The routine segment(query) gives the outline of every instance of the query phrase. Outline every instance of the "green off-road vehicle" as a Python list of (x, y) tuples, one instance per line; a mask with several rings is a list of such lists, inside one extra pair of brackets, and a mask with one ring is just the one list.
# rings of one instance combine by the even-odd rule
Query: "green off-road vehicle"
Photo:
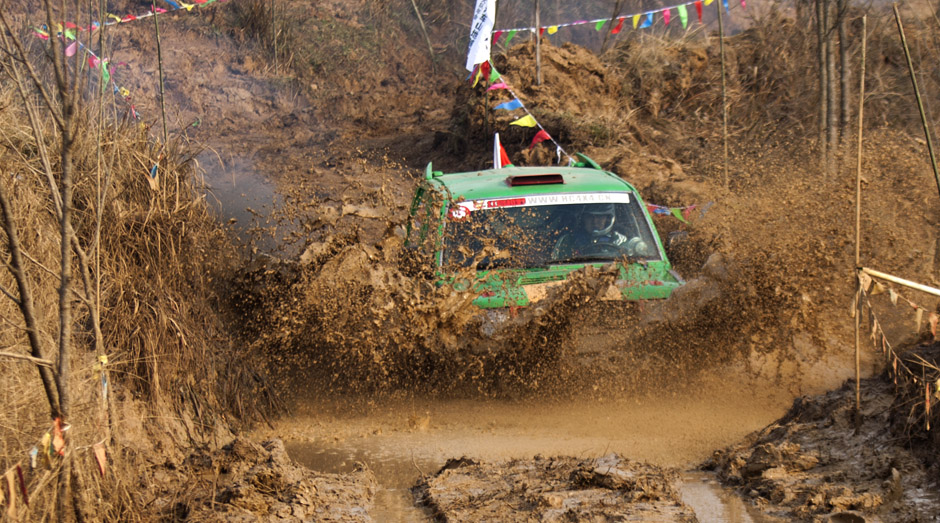
[(449, 174), (433, 171), (430, 163), (412, 202), (405, 245), (433, 260), (435, 278), (439, 283), (476, 294), (474, 304), (483, 309), (525, 307), (547, 296), (550, 287), (563, 284), (571, 273), (590, 265), (600, 268), (614, 263), (617, 274), (615, 285), (624, 300), (666, 299), (684, 281), (673, 271), (646, 207), (635, 188), (614, 174), (603, 170), (591, 158), (578, 154), (579, 162), (570, 167), (512, 167)]

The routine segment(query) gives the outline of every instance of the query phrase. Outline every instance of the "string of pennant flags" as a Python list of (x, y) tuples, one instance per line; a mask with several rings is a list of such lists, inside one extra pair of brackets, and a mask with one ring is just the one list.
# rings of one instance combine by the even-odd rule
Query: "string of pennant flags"
[[(93, 21), (88, 26), (83, 26), (70, 22), (57, 23), (54, 35), (66, 42), (65, 53), (66, 57), (73, 57), (79, 49), (83, 51), (88, 55), (88, 63), (92, 70), (100, 72), (100, 76), (105, 84), (111, 86), (114, 94), (118, 95), (128, 104), (131, 114), (135, 120), (140, 120), (140, 115), (132, 101), (130, 91), (126, 88), (116, 83), (113, 78), (114, 66), (127, 65), (126, 63), (111, 64), (109, 59), (100, 57), (78, 39), (78, 32), (93, 32), (104, 26), (109, 26), (136, 21), (160, 14), (184, 10), (188, 12), (195, 8), (204, 7), (227, 0), (191, 0), (192, 3), (172, 0), (162, 0), (169, 8), (152, 6), (148, 12), (140, 14), (130, 14), (119, 16), (112, 13), (108, 13), (104, 22)], [(48, 26), (44, 25), (33, 29), (34, 36), (47, 41), (53, 33)]]
[(110, 26), (123, 23), (127, 23), (151, 17), (156, 14), (160, 14), (183, 10), (187, 11), (191, 11), (195, 8), (204, 7), (217, 2), (222, 2), (227, 0), (189, 0), (193, 3), (171, 0), (161, 0), (170, 7), (167, 8), (151, 6), (150, 10), (144, 13), (138, 14), (128, 14), (121, 16), (111, 13), (106, 13), (104, 22), (92, 21), (88, 26), (83, 26), (70, 22), (59, 23), (57, 28), (59, 32), (66, 31), (94, 32), (104, 26)]
[[(54, 35), (67, 44), (64, 49), (64, 53), (67, 58), (75, 56), (80, 49), (87, 55), (87, 62), (91, 71), (98, 71), (103, 84), (102, 89), (110, 87), (115, 95), (117, 95), (127, 103), (130, 110), (129, 112), (135, 120), (140, 120), (140, 116), (131, 97), (130, 91), (116, 82), (114, 76), (114, 67), (128, 66), (127, 62), (112, 64), (110, 58), (101, 58), (77, 38), (75, 31), (64, 28), (63, 32), (59, 31)], [(48, 40), (51, 35), (47, 26), (44, 25), (34, 30), (34, 35), (44, 40)]]
[[(687, 2), (644, 12), (619, 16), (615, 18), (601, 18), (589, 20), (579, 20), (565, 23), (535, 27), (521, 27), (497, 30), (493, 31), (492, 43), (497, 43), (502, 36), (507, 36), (502, 45), (508, 46), (512, 39), (520, 32), (534, 32), (538, 31), (540, 35), (546, 33), (550, 35), (554, 34), (561, 28), (589, 25), (593, 25), (596, 32), (600, 32), (607, 23), (616, 24), (609, 32), (615, 35), (621, 32), (627, 20), (631, 21), (633, 29), (643, 29), (651, 27), (655, 22), (657, 13), (667, 27), (673, 19), (673, 10), (678, 16), (684, 29), (688, 26), (689, 11), (690, 7), (695, 9), (699, 23), (702, 23), (703, 11), (703, 6), (709, 6), (715, 0), (695, 0), (691, 2)], [(729, 0), (721, 0), (726, 12), (730, 12)], [(746, 9), (746, 0), (740, 0), (741, 7)]]
[[(882, 323), (874, 312), (870, 297), (885, 292), (886, 287), (892, 304), (897, 305), (899, 298), (915, 310), (915, 333), (919, 334), (923, 325), (923, 316), (927, 309), (904, 297), (889, 285), (874, 280), (870, 276), (859, 268), (858, 273), (860, 300), (858, 295), (854, 301), (852, 313), (861, 315), (865, 306), (868, 307), (868, 324), (874, 349), (881, 351), (896, 387), (900, 378), (915, 390), (923, 386), (923, 394), (926, 431), (931, 429), (930, 421), (931, 403), (940, 400), (940, 377), (935, 376), (929, 379), (924, 375), (914, 372), (899, 355), (888, 339), (882, 327)], [(931, 311), (928, 316), (928, 326), (934, 340), (938, 339), (937, 332), (940, 315)]]
[(470, 76), (474, 78), (473, 87), (477, 86), (482, 79), (489, 84), (486, 91), (505, 90), (513, 97), (510, 101), (499, 104), (492, 109), (510, 111), (521, 109), (525, 112), (525, 115), (511, 122), (510, 125), (538, 129), (529, 146), (530, 150), (543, 141), (551, 141), (555, 146), (557, 163), (561, 163), (561, 156), (563, 155), (568, 158), (569, 164), (575, 163), (574, 158), (565, 151), (561, 146), (543, 127), (525, 105), (507, 80), (488, 60), (477, 65), (475, 69)]
[[(478, 65), (468, 78), (474, 77), (473, 88), (482, 81), (489, 84), (486, 91), (505, 90), (511, 95), (511, 99), (494, 106), (492, 110), (510, 111), (521, 110), (526, 114), (510, 122), (510, 124), (521, 127), (538, 128), (528, 147), (530, 150), (540, 143), (550, 140), (555, 146), (557, 163), (561, 163), (561, 155), (567, 156), (570, 165), (576, 162), (545, 129), (528, 109), (503, 75), (495, 68), (489, 60)], [(698, 204), (682, 207), (670, 207), (647, 203), (647, 210), (654, 215), (670, 215), (688, 225), (693, 212), (698, 209), (703, 217), (715, 202), (709, 202), (703, 205)]]

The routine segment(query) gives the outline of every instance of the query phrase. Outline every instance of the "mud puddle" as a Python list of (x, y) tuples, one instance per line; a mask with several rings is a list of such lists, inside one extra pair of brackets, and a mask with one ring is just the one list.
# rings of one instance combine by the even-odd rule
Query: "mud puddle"
[(697, 471), (687, 471), (682, 474), (681, 479), (677, 486), (682, 502), (691, 507), (694, 511), (699, 521), (719, 523), (776, 523), (785, 521), (761, 513), (753, 507), (748, 505), (732, 491), (721, 486), (712, 473)]
[[(352, 473), (356, 468), (357, 462), (367, 464), (375, 475), (378, 486), (374, 500), (374, 508), (370, 515), (377, 521), (417, 521), (434, 520), (430, 511), (415, 504), (411, 489), (425, 474), (436, 472), (444, 465), (445, 460), (429, 458), (425, 456), (401, 455), (387, 449), (368, 449), (295, 442), (286, 446), (290, 456), (299, 463), (319, 473), (342, 474)], [(720, 485), (712, 472), (685, 471), (676, 486), (683, 503), (692, 509), (699, 521), (722, 523), (775, 523), (783, 521), (763, 514), (746, 504), (736, 494)]]
[[(429, 398), (377, 401), (345, 398), (319, 402), (306, 402), (295, 417), (280, 421), (275, 431), (285, 438), (287, 453), (297, 462), (320, 473), (342, 473), (354, 470), (356, 462), (363, 462), (374, 472), (378, 485), (373, 516), (376, 520), (403, 521), (428, 519), (430, 514), (415, 505), (410, 489), (422, 478), (435, 474), (448, 459), (466, 456), (486, 463), (543, 456), (569, 456), (577, 458), (594, 458), (614, 453), (634, 461), (685, 470), (708, 458), (714, 450), (737, 441), (751, 432), (767, 425), (786, 411), (793, 397), (775, 389), (738, 388), (727, 382), (687, 390), (620, 399), (538, 400), (444, 400)], [(748, 512), (742, 500), (721, 488), (709, 473), (685, 472), (675, 486), (684, 502), (704, 521), (757, 522), (774, 521)]]

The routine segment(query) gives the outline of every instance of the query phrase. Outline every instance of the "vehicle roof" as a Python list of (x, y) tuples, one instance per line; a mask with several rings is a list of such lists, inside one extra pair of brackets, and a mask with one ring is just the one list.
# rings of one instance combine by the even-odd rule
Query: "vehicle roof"
[[(513, 167), (447, 174), (437, 174), (431, 180), (432, 184), (440, 184), (447, 188), (454, 199), (462, 198), (470, 200), (518, 195), (549, 194), (583, 192), (637, 192), (632, 185), (611, 173), (589, 167), (539, 166), (541, 167)], [(561, 174), (564, 180), (563, 184), (528, 185), (511, 187), (507, 180), (509, 176), (530, 175), (537, 174)]]

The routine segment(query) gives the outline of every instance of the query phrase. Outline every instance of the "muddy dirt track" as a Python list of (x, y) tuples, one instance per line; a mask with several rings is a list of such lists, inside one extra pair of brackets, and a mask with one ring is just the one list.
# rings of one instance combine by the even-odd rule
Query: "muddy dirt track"
[[(467, 296), (430, 286), (399, 263), (400, 232), (417, 175), (429, 160), (445, 170), (482, 169), (488, 156), (487, 132), (508, 127), (508, 117), (486, 118), (483, 88), (469, 88), (449, 49), (433, 67), (417, 33), (376, 22), (378, 14), (359, 1), (285, 4), (284, 15), (311, 23), (312, 44), (332, 53), (318, 71), (275, 69), (266, 49), (240, 29), (231, 5), (168, 16), (161, 29), (170, 130), (198, 149), (212, 204), (249, 245), (250, 266), (231, 281), (239, 331), (278, 388), (290, 412), (219, 450), (196, 452), (155, 481), (170, 485), (162, 498), (177, 517), (199, 520), (514, 520), (783, 521), (792, 519), (847, 521), (938, 521), (936, 440), (909, 437), (913, 422), (891, 413), (895, 390), (877, 377), (865, 383), (866, 423), (858, 435), (848, 427), (853, 391), (843, 385), (854, 373), (850, 325), (853, 185), (846, 176), (820, 177), (805, 158), (805, 140), (775, 137), (774, 145), (736, 145), (730, 186), (721, 183), (715, 121), (669, 123), (682, 116), (677, 99), (715, 96), (695, 89), (714, 80), (715, 51), (703, 39), (667, 52), (679, 65), (659, 80), (682, 86), (679, 90), (634, 82), (633, 98), (625, 98), (624, 63), (611, 65), (586, 48), (551, 41), (543, 51), (545, 86), (533, 86), (531, 45), (521, 44), (495, 61), (566, 147), (583, 151), (636, 185), (648, 200), (665, 205), (715, 204), (689, 226), (657, 217), (661, 233), (683, 228), (690, 240), (675, 261), (689, 282), (669, 304), (607, 313), (600, 323), (583, 304), (605, 289), (603, 275), (588, 274), (506, 335), (498, 352), (466, 356), (460, 342), (477, 333)], [(867, 147), (871, 165), (866, 187), (875, 195), (862, 216), (869, 242), (862, 253), (915, 280), (936, 283), (938, 203), (923, 174), (919, 146), (904, 133), (885, 127)], [(114, 57), (130, 64), (115, 73), (154, 134), (161, 134), (151, 26), (125, 23), (110, 31)], [(545, 163), (554, 155), (547, 147), (526, 151), (524, 135), (505, 132), (514, 163)], [(460, 24), (439, 17), (430, 37), (437, 43)], [(881, 361), (866, 349), (862, 364), (866, 377), (883, 370)], [(559, 347), (560, 361), (543, 364), (544, 339)], [(183, 502), (171, 489), (191, 489)]]

